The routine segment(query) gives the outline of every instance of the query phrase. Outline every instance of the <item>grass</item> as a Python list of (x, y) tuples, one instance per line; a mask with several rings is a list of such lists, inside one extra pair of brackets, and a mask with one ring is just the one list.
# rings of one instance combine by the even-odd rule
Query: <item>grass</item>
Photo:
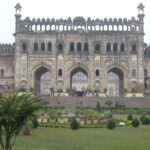
[(121, 150), (148, 150), (149, 148), (150, 136), (150, 126), (142, 126), (138, 128), (134, 128), (130, 126), (129, 127), (117, 128), (113, 130), (109, 130), (105, 128), (93, 129), (82, 129), (75, 131), (70, 130), (72, 129), (52, 128), (39, 128), (33, 131), (31, 136), (26, 136), (20, 135), (17, 140), (17, 142), (14, 148), (14, 150)]

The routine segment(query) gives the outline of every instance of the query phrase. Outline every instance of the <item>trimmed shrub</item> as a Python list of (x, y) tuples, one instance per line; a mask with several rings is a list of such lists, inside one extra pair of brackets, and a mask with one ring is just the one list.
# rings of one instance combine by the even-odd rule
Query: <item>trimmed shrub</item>
[(79, 129), (79, 124), (76, 119), (73, 119), (70, 126), (72, 130), (76, 130)]
[(131, 114), (127, 116), (127, 120), (132, 121), (133, 120), (133, 116)]
[(150, 120), (149, 117), (145, 116), (141, 119), (142, 124), (145, 125), (149, 125), (150, 124)]
[(96, 106), (96, 110), (99, 112), (101, 112), (101, 108), (100, 103), (101, 102), (97, 101)]
[(142, 115), (140, 118), (141, 123), (142, 121), (145, 117), (145, 115)]
[(132, 126), (134, 127), (138, 127), (140, 124), (139, 120), (136, 118), (135, 117), (132, 121)]
[(112, 130), (113, 129), (116, 127), (116, 124), (114, 119), (109, 119), (107, 122), (107, 128)]

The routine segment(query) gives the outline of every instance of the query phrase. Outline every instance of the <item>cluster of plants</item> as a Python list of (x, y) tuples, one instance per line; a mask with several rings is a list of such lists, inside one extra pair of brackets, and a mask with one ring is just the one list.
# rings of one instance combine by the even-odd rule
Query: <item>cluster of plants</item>
[[(33, 96), (33, 94), (24, 93), (20, 94), (16, 92), (17, 93), (13, 93), (6, 97), (0, 97), (0, 144), (3, 150), (12, 150), (12, 148), (15, 142), (17, 137), (22, 130), (24, 131), (24, 134), (28, 135), (31, 129), (36, 127), (37, 129), (38, 125), (45, 127), (64, 128), (70, 128), (73, 130), (77, 130), (80, 128), (99, 128), (106, 127), (111, 130), (118, 126), (118, 122), (124, 121), (126, 126), (127, 125), (131, 125), (134, 127), (138, 127), (140, 124), (145, 125), (150, 125), (150, 119), (148, 116), (150, 113), (150, 109), (144, 108), (127, 108), (111, 107), (112, 103), (110, 102), (104, 103), (109, 107), (105, 108), (101, 108), (100, 102), (97, 102), (95, 109), (88, 109), (83, 108), (83, 109), (79, 108), (72, 112), (75, 116), (73, 117), (68, 118), (68, 123), (60, 124), (56, 118), (56, 122), (52, 123), (48, 122), (39, 124), (37, 120), (37, 116), (48, 116), (52, 118), (62, 117), (63, 115), (68, 116), (70, 112), (63, 108), (47, 108), (40, 102), (38, 97)], [(115, 114), (131, 114), (129, 115), (128, 115), (126, 120), (122, 120), (118, 119), (112, 116)], [(81, 125), (77, 119), (77, 118), (81, 118), (84, 119), (85, 123)], [(133, 117), (133, 113), (135, 115), (139, 114), (142, 115), (139, 120), (137, 117)], [(97, 120), (97, 124), (92, 124), (93, 120)], [(89, 125), (88, 122), (90, 119), (91, 123)]]
[(135, 119), (132, 115), (128, 115), (127, 119), (130, 121), (131, 121), (131, 125), (134, 127), (138, 127), (140, 124), (141, 123), (143, 125), (150, 125), (150, 118), (149, 117), (145, 115), (141, 115), (140, 119), (139, 120), (136, 116)]
[(145, 114), (150, 115), (150, 109), (148, 108), (120, 108), (122, 109), (118, 108), (113, 108), (109, 110), (112, 112), (110, 113), (115, 114), (134, 114), (138, 115)]
[(6, 97), (1, 97), (0, 100), (0, 143), (2, 150), (12, 150), (12, 148), (15, 143), (16, 139), (21, 131), (23, 130), (26, 131), (28, 130), (30, 125), (32, 124), (33, 127), (37, 127), (38, 125), (38, 123), (36, 119), (36, 112), (44, 108), (42, 104), (40, 103), (39, 98), (36, 97), (30, 94), (25, 93), (21, 94), (20, 94), (17, 92), (15, 92)]

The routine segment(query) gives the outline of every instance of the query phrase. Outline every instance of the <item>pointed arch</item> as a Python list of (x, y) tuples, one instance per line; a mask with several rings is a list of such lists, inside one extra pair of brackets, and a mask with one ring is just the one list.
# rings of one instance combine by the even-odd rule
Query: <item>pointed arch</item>
[(111, 67), (113, 68), (109, 68), (107, 71), (107, 95), (110, 96), (123, 96), (124, 88), (124, 72), (121, 68), (115, 67)]
[(71, 70), (70, 75), (70, 88), (75, 90), (76, 91), (81, 91), (79, 92), (83, 91), (82, 92), (86, 90), (88, 86), (88, 73), (85, 69), (80, 66), (77, 67)]
[(50, 93), (50, 88), (52, 87), (51, 80), (51, 72), (47, 67), (43, 66), (42, 66), (38, 68), (34, 71), (34, 86), (35, 94), (40, 95), (49, 95)]

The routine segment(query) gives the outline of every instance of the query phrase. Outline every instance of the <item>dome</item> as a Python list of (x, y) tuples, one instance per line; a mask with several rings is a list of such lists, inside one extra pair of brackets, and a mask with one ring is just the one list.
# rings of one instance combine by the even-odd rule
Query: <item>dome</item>
[(85, 18), (81, 17), (76, 17), (75, 19), (74, 17), (73, 24), (73, 25), (77, 26), (82, 25), (80, 26), (85, 26), (86, 24)]
[(18, 10), (22, 8), (20, 4), (21, 3), (17, 3), (15, 7), (16, 9), (17, 10)]

